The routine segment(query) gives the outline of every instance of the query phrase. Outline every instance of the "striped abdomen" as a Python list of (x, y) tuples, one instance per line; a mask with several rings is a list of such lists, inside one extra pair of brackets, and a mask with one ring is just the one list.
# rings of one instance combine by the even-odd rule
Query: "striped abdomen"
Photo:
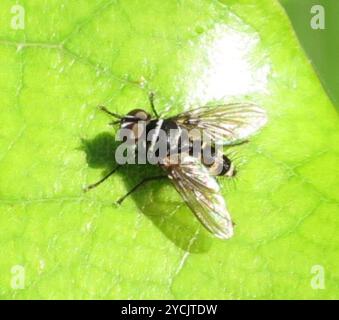
[[(235, 176), (236, 172), (234, 165), (230, 159), (225, 155), (219, 151), (219, 153), (215, 148), (215, 147), (203, 142), (197, 141), (192, 143), (190, 147), (190, 154), (194, 156), (194, 150), (196, 150), (200, 147), (201, 151), (199, 155), (201, 158), (201, 162), (208, 168), (211, 175), (216, 176), (224, 176), (231, 177)], [(200, 146), (196, 144), (194, 148), (193, 146), (196, 143), (200, 144)]]

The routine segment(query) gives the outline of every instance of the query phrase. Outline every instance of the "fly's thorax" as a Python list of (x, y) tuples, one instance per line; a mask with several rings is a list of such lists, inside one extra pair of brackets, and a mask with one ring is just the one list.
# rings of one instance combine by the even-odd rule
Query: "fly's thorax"
[(156, 119), (150, 121), (147, 125), (146, 129), (147, 143), (147, 148), (149, 152), (159, 152), (160, 148), (163, 154), (168, 155), (172, 152), (178, 152), (178, 147), (180, 143), (181, 132), (181, 128), (177, 124), (175, 121), (163, 119)]
[(150, 121), (147, 125), (147, 134), (155, 134), (157, 138), (158, 138), (160, 130), (168, 136), (170, 136), (171, 133), (176, 135), (180, 134), (181, 130), (181, 129), (175, 121), (164, 119), (155, 119)]

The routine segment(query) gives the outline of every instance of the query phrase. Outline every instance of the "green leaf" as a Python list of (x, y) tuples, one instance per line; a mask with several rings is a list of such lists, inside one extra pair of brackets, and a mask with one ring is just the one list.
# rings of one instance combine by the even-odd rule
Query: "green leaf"
[[(284, 12), (275, 1), (234, 0), (92, 1), (20, 1), (25, 10), (25, 29), (11, 29), (12, 1), (3, 0), (0, 6), (0, 61), (1, 65), (0, 192), (0, 298), (176, 298), (180, 299), (201, 298), (241, 299), (246, 298), (338, 298), (339, 276), (337, 265), (339, 240), (338, 195), (338, 116), (300, 47)], [(239, 173), (236, 182), (220, 178), (224, 196), (236, 225), (235, 237), (228, 241), (216, 239), (201, 227), (169, 182), (153, 182), (129, 198), (119, 207), (113, 203), (143, 177), (153, 175), (158, 169), (146, 166), (126, 166), (106, 183), (84, 195), (81, 187), (97, 180), (114, 166), (115, 131), (106, 124), (111, 120), (95, 108), (102, 103), (115, 112), (124, 113), (136, 107), (150, 109), (147, 97), (150, 90), (156, 91), (156, 106), (159, 111), (174, 114), (191, 106), (220, 101), (253, 101), (263, 106), (269, 114), (269, 123), (250, 143), (225, 151), (234, 155)]]

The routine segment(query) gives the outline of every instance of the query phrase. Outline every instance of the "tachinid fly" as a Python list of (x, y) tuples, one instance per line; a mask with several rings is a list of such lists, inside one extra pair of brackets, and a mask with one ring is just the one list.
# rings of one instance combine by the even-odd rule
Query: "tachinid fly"
[[(227, 239), (233, 236), (233, 224), (215, 176), (223, 176), (232, 177), (236, 174), (236, 170), (231, 160), (216, 148), (215, 142), (219, 141), (228, 146), (234, 146), (245, 142), (247, 138), (255, 133), (266, 124), (267, 120), (266, 112), (255, 104), (247, 103), (234, 103), (207, 107), (201, 107), (164, 119), (158, 116), (154, 106), (154, 94), (149, 95), (154, 117), (142, 109), (136, 109), (123, 116), (111, 112), (104, 107), (100, 107), (104, 112), (117, 119), (113, 124), (119, 124), (121, 129), (129, 129), (135, 139), (135, 145), (141, 140), (147, 152), (151, 151), (159, 140), (160, 132), (165, 133), (166, 152), (161, 155), (156, 154), (160, 160), (157, 164), (164, 170), (164, 175), (146, 178), (139, 183), (117, 202), (120, 203), (129, 195), (147, 182), (168, 177), (191, 210), (205, 227), (218, 238)], [(116, 168), (98, 182), (87, 187), (86, 190), (92, 189), (104, 181), (115, 172)], [(189, 133), (198, 132), (209, 138), (208, 142)], [(187, 140), (182, 140), (181, 131), (189, 132)], [(171, 155), (172, 150), (180, 157), (174, 161)], [(207, 148), (210, 154), (207, 158), (201, 156)], [(194, 151), (194, 145), (200, 151), (197, 155)], [(176, 132), (174, 139), (170, 132)], [(150, 135), (150, 139), (144, 139)]]

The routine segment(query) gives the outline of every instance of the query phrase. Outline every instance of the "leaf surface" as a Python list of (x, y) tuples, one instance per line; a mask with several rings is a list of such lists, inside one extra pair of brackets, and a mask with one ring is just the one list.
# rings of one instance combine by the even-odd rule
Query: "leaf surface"
[[(0, 93), (1, 97), (0, 158), (0, 298), (32, 298), (175, 299), (338, 298), (339, 280), (338, 266), (338, 175), (338, 116), (298, 43), (285, 13), (275, 1), (234, 0), (92, 1), (21, 1), (26, 13), (25, 30), (11, 29), (11, 1), (3, 0), (0, 5)], [(157, 174), (157, 169), (144, 166), (126, 166), (107, 182), (89, 193), (82, 193), (82, 186), (95, 181), (114, 167), (115, 131), (106, 124), (111, 120), (95, 108), (99, 104), (123, 114), (137, 107), (150, 110), (147, 95), (152, 89), (156, 94), (156, 105), (159, 112), (173, 115), (196, 105), (246, 101), (258, 103), (268, 112), (269, 121), (266, 127), (247, 144), (226, 151), (237, 164), (239, 173), (236, 182), (221, 178), (222, 191), (236, 225), (235, 235), (229, 242), (216, 239), (201, 227), (169, 182), (152, 182), (118, 207), (113, 203), (144, 177)], [(24, 289), (15, 287), (17, 276), (15, 266), (24, 266)]]

